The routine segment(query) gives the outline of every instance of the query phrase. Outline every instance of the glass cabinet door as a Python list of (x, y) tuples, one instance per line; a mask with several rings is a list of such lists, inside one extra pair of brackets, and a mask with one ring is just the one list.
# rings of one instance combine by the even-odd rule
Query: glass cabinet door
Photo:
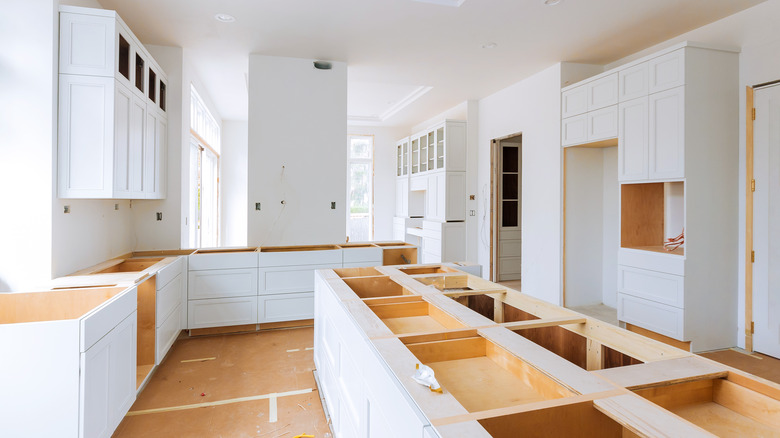
[(402, 174), (404, 175), (408, 175), (408, 142), (404, 142), (402, 148), (403, 146), (402, 157)]
[(437, 160), (436, 168), (440, 169), (444, 168), (445, 145), (444, 138), (444, 127), (442, 127), (437, 129), (436, 134), (437, 145), (436, 149), (437, 153), (436, 162)]
[(424, 172), (428, 170), (428, 140), (427, 136), (421, 136), (420, 139), (420, 172)]
[(435, 138), (434, 139), (435, 133), (432, 131), (427, 134), (429, 148), (428, 149), (428, 170), (435, 170), (436, 143)]
[(398, 144), (397, 149), (397, 176), (401, 176), (402, 174), (402, 146)]
[(412, 140), (412, 174), (415, 174), (419, 172), (419, 139)]

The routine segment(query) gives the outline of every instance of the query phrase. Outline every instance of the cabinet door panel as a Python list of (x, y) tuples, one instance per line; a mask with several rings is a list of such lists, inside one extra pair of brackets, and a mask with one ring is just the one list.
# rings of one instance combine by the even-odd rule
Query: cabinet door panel
[(674, 178), (684, 178), (684, 86), (673, 89), (651, 95), (649, 100), (649, 179)]
[(438, 182), (437, 175), (428, 175), (428, 181), (427, 190), (425, 195), (426, 201), (426, 206), (425, 217), (430, 218), (435, 220), (439, 220), (440, 216), (438, 209)]
[(609, 107), (587, 113), (588, 138), (588, 142), (592, 142), (602, 140), (614, 138), (618, 137), (618, 109), (617, 104)]
[(60, 13), (60, 51), (59, 72), (68, 74), (113, 77), (114, 63), (114, 34), (115, 20), (110, 17), (101, 17), (82, 14)]
[(587, 110), (587, 96), (588, 92), (587, 87), (583, 85), (566, 91), (562, 93), (562, 118), (566, 118), (585, 113)]
[(583, 114), (578, 116), (573, 117), (562, 120), (561, 129), (562, 130), (561, 135), (562, 146), (567, 146), (585, 143), (587, 140), (587, 114)]
[(253, 324), (257, 323), (257, 296), (249, 297), (209, 299), (201, 300), (190, 300), (188, 303), (188, 321), (190, 329), (238, 325)]
[(310, 319), (314, 318), (314, 292), (301, 293), (274, 295), (266, 295), (258, 297), (258, 322), (263, 323), (293, 321)]
[(137, 314), (134, 313), (114, 329), (110, 360), (110, 377), (109, 404), (111, 428), (112, 431), (117, 427), (136, 399), (136, 359)]
[(677, 87), (685, 84), (685, 64), (684, 49), (678, 50), (648, 61), (649, 77), (649, 93), (651, 94)]
[(607, 76), (586, 84), (587, 92), (587, 110), (591, 111), (617, 104), (618, 100), (618, 76), (616, 72)]
[(141, 180), (141, 189), (145, 198), (153, 198), (157, 184), (156, 177), (156, 162), (159, 156), (157, 151), (158, 143), (158, 135), (157, 130), (159, 127), (157, 120), (159, 116), (153, 108), (155, 108), (154, 104), (148, 104), (146, 111), (145, 137), (143, 146)]
[(118, 196), (122, 197), (126, 197), (131, 188), (130, 178), (131, 178), (130, 162), (131, 152), (131, 115), (133, 108), (133, 95), (131, 91), (117, 82), (115, 89), (115, 100), (114, 115), (115, 119), (114, 142), (114, 155), (113, 159), (114, 173), (114, 188)]
[(648, 99), (646, 97), (619, 104), (618, 175), (620, 181), (644, 180), (648, 178)]
[(155, 199), (165, 199), (167, 194), (167, 185), (166, 181), (167, 171), (167, 141), (168, 125), (166, 116), (161, 116), (157, 118), (157, 127), (156, 132), (157, 136), (155, 148), (156, 157), (155, 162), (155, 176), (154, 193), (151, 197)]
[(134, 94), (131, 109), (130, 119), (129, 152), (130, 191), (132, 196), (136, 198), (143, 198), (143, 178), (145, 133), (146, 115), (146, 104), (143, 99)]
[(257, 284), (258, 272), (257, 268), (242, 268), (238, 269), (228, 269), (197, 271), (189, 271), (188, 292), (189, 300), (213, 298), (230, 297), (253, 296), (257, 294)]
[(446, 205), (441, 207), (445, 213), (444, 221), (457, 221), (466, 219), (466, 172), (453, 172), (446, 175), (446, 193), (441, 196), (446, 198)]
[(684, 341), (684, 310), (674, 307), (620, 293), (618, 293), (618, 319), (669, 337), (679, 340)]
[(649, 83), (648, 74), (648, 63), (645, 62), (619, 72), (619, 101), (623, 102), (647, 96)]

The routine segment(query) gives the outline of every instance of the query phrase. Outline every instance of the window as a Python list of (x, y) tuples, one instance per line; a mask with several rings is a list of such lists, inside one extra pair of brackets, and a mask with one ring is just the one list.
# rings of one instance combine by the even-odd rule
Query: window
[(366, 241), (373, 239), (373, 144), (374, 138), (370, 135), (349, 135), (348, 140), (347, 167), (347, 235), (350, 241)]
[(190, 185), (189, 189), (191, 225), (189, 229), (189, 237), (190, 247), (194, 248), (219, 246), (219, 169), (220, 127), (195, 89), (191, 86), (191, 128), (190, 157)]

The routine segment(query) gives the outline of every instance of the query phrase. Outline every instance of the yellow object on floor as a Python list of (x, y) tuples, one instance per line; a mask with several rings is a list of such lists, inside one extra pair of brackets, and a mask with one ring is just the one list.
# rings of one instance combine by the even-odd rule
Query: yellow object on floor
[(292, 438), (314, 438), (314, 435), (302, 434), (301, 435), (297, 435)]

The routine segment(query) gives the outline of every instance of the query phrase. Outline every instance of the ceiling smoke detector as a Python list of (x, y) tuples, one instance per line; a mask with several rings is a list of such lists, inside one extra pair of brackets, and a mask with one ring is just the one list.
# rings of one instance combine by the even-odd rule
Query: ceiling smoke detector
[(214, 16), (214, 18), (218, 21), (225, 23), (231, 23), (236, 21), (236, 18), (231, 15), (223, 13), (219, 13)]

